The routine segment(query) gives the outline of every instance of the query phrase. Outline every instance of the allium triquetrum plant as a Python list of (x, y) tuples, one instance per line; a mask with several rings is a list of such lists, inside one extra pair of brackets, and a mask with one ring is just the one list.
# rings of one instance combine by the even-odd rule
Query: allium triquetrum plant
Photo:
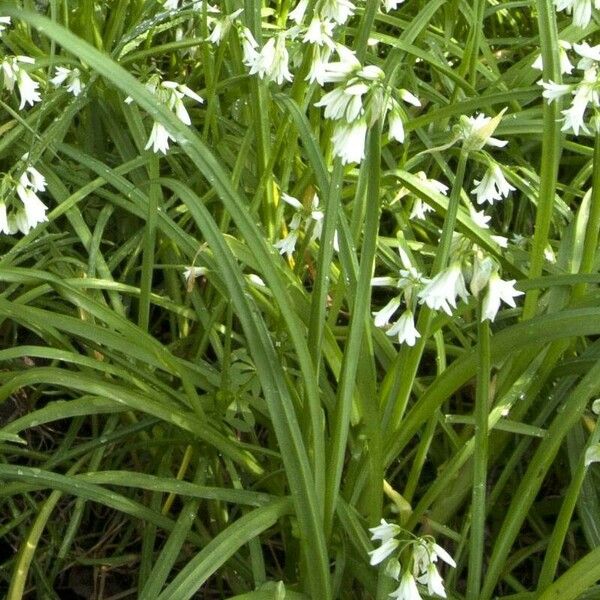
[(533, 0), (529, 2), (414, 0), (189, 1), (85, 0), (34, 2), (0, 2), (0, 366), (0, 594), (3, 598), (280, 599), (573, 599), (598, 597), (600, 574), (600, 305), (598, 237), (600, 222), (600, 3), (596, 0)]

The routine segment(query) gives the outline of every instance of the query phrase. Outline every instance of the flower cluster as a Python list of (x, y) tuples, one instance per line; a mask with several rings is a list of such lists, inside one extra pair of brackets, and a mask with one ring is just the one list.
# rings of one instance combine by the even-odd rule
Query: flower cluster
[(83, 92), (83, 84), (81, 80), (81, 71), (77, 68), (70, 69), (68, 68), (58, 66), (55, 71), (55, 76), (49, 81), (55, 86), (66, 85), (66, 89), (74, 96), (77, 97)]
[[(370, 529), (373, 541), (378, 540), (382, 542), (378, 548), (370, 552), (370, 565), (376, 565), (389, 558), (386, 566), (386, 573), (399, 582), (397, 589), (391, 593), (390, 597), (400, 600), (421, 600), (419, 586), (425, 587), (428, 595), (435, 595), (445, 598), (446, 594), (443, 580), (438, 571), (437, 566), (438, 558), (451, 567), (456, 567), (456, 563), (452, 558), (431, 536), (398, 538), (401, 534), (406, 533), (397, 525), (389, 523), (382, 519), (380, 525)], [(396, 555), (389, 559), (392, 554)]]
[[(341, 159), (343, 164), (358, 163), (364, 158), (367, 127), (378, 119), (388, 117), (389, 138), (402, 143), (404, 139), (404, 124), (406, 113), (400, 101), (419, 107), (421, 102), (411, 93), (403, 89), (397, 90), (385, 85), (383, 71), (375, 65), (362, 65), (353, 51), (334, 40), (335, 29), (346, 22), (355, 13), (355, 5), (349, 0), (319, 0), (309, 16), (309, 0), (300, 0), (287, 17), (294, 24), (287, 29), (278, 30), (260, 47), (249, 29), (236, 20), (239, 15), (239, 11), (221, 19), (214, 25), (209, 41), (217, 43), (222, 39), (223, 32), (235, 25), (243, 50), (243, 61), (251, 74), (256, 74), (260, 78), (280, 85), (293, 80), (290, 64), (302, 65), (304, 57), (309, 59), (306, 81), (324, 86), (332, 82), (336, 86), (325, 94), (315, 105), (324, 109), (324, 117), (335, 122), (332, 136), (333, 154)], [(396, 8), (403, 0), (384, 0), (384, 9), (389, 11)], [(290, 59), (289, 43), (294, 46)], [(337, 60), (332, 60), (333, 54), (337, 54)]]
[[(562, 110), (563, 118), (562, 132), (572, 130), (575, 135), (579, 135), (580, 130), (586, 133), (590, 133), (589, 124), (595, 131), (600, 127), (598, 111), (600, 107), (600, 45), (592, 46), (584, 42), (580, 44), (573, 44), (572, 48), (579, 57), (576, 68), (581, 73), (576, 82), (564, 84), (556, 83), (551, 80), (547, 82), (542, 81), (538, 82), (543, 88), (543, 97), (552, 102), (564, 96), (571, 96), (571, 103), (568, 109)], [(591, 106), (592, 114), (586, 121), (586, 113)], [(572, 69), (566, 72), (571, 73)]]
[[(1, 187), (2, 195), (0, 201), (0, 233), (13, 235), (19, 231), (26, 234), (38, 224), (47, 220), (46, 212), (47, 207), (40, 199), (37, 194), (46, 190), (46, 181), (43, 175), (32, 165), (28, 165), (23, 171), (15, 184), (10, 175), (5, 176)], [(8, 206), (5, 197), (6, 190), (11, 188), (16, 191), (17, 198), (13, 197)], [(27, 154), (22, 157), (25, 162), (29, 159)]]
[(37, 102), (41, 102), (41, 97), (38, 91), (40, 84), (33, 80), (23, 65), (34, 65), (36, 61), (32, 58), (27, 56), (10, 56), (4, 58), (0, 64), (3, 77), (3, 86), (7, 91), (12, 92), (16, 84), (18, 88), (20, 97), (20, 102), (19, 109), (21, 110), (28, 104), (31, 106)]
[[(191, 125), (191, 120), (188, 112), (183, 102), (185, 96), (199, 103), (203, 102), (202, 98), (185, 85), (170, 81), (162, 81), (158, 75), (152, 75), (146, 84), (146, 88), (153, 93), (159, 102), (165, 105), (176, 114), (180, 121), (187, 125)], [(166, 154), (169, 148), (169, 141), (174, 141), (174, 138), (161, 123), (155, 122), (153, 126), (147, 143), (145, 149), (152, 147), (153, 153), (159, 153)], [(126, 104), (132, 102), (132, 98), (128, 96), (125, 100)]]

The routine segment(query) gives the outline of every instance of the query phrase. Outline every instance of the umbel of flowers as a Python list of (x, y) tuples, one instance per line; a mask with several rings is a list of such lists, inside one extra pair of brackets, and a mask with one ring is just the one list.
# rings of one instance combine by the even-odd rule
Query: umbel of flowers
[[(222, 32), (230, 30), (235, 25), (243, 50), (243, 60), (250, 74), (279, 85), (294, 79), (289, 63), (303, 64), (305, 57), (309, 59), (307, 82), (325, 86), (333, 83), (333, 88), (326, 92), (314, 105), (324, 109), (324, 117), (334, 122), (331, 138), (333, 155), (341, 159), (343, 164), (360, 163), (365, 155), (365, 141), (368, 127), (378, 119), (387, 119), (389, 138), (402, 143), (405, 137), (404, 126), (406, 115), (403, 103), (420, 107), (420, 101), (409, 91), (388, 86), (383, 72), (377, 65), (362, 65), (352, 50), (335, 40), (335, 31), (355, 13), (355, 5), (348, 0), (318, 0), (310, 16), (308, 0), (301, 0), (287, 16), (292, 25), (288, 28), (276, 30), (261, 47), (248, 29), (237, 19), (241, 11), (219, 18), (213, 17), (213, 27), (209, 40), (218, 44), (223, 38)], [(394, 9), (402, 0), (393, 0), (384, 2), (384, 10)]]
[(432, 596), (446, 597), (443, 579), (438, 570), (438, 558), (451, 567), (456, 567), (456, 563), (448, 553), (431, 536), (417, 537), (405, 531), (399, 526), (382, 519), (379, 526), (370, 529), (372, 541), (380, 541), (381, 545), (373, 551), (369, 552), (371, 565), (377, 565), (386, 560), (385, 572), (400, 584), (389, 596), (401, 600), (422, 600), (420, 590), (426, 590), (427, 595)]
[[(500, 265), (485, 250), (462, 235), (453, 233), (448, 266), (430, 278), (421, 273), (406, 251), (399, 247), (400, 268), (396, 275), (372, 278), (372, 285), (391, 287), (397, 292), (386, 305), (374, 313), (374, 324), (378, 327), (385, 328), (387, 335), (397, 338), (398, 342), (413, 346), (421, 335), (415, 324), (415, 315), (419, 306), (426, 305), (429, 309), (451, 315), (457, 309), (458, 301), (468, 302), (469, 296), (482, 297), (481, 319), (494, 321), (502, 302), (515, 308), (515, 298), (523, 293), (515, 289), (515, 280), (504, 281), (499, 275)], [(503, 113), (492, 119), (483, 115), (462, 118), (457, 128), (457, 136), (471, 156), (478, 157), (487, 167), (481, 179), (476, 179), (472, 190), (478, 205), (492, 204), (507, 197), (514, 188), (506, 179), (502, 168), (482, 149), (486, 146), (501, 147), (507, 143), (492, 136)], [(475, 226), (485, 230), (491, 217), (482, 210), (478, 212), (469, 202), (468, 210)], [(448, 187), (437, 181), (428, 179), (421, 174), (422, 187), (430, 193), (446, 194)], [(413, 205), (411, 217), (425, 219), (428, 210), (421, 200)], [(500, 236), (491, 236), (493, 240), (501, 246), (506, 246), (508, 240)], [(399, 317), (393, 320), (398, 311)]]
[(13, 235), (18, 232), (26, 234), (38, 224), (47, 220), (46, 212), (47, 208), (37, 194), (46, 191), (46, 181), (44, 177), (33, 165), (29, 164), (29, 158), (27, 154), (22, 158), (21, 171), (16, 181), (10, 173), (5, 175), (0, 186), (0, 233)]
[[(562, 111), (563, 119), (562, 131), (572, 131), (575, 135), (579, 135), (580, 131), (589, 134), (590, 130), (599, 131), (598, 112), (600, 108), (600, 45), (590, 46), (586, 41), (580, 44), (561, 43), (566, 57), (561, 63), (563, 74), (572, 74), (573, 68), (566, 51), (572, 49), (578, 57), (575, 69), (579, 72), (575, 74), (570, 82), (562, 84), (551, 81), (546, 82), (542, 80), (538, 83), (543, 87), (542, 95), (550, 103), (566, 97), (570, 97), (570, 106)], [(532, 66), (538, 69), (542, 67), (541, 61), (536, 61)]]

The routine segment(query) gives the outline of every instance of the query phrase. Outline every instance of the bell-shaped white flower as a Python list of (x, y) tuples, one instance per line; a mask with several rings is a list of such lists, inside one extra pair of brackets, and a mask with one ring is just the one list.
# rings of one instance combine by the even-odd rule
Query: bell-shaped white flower
[[(401, 300), (398, 296), (393, 298), (381, 309), (374, 314), (374, 323), (376, 327), (384, 327), (388, 325), (391, 318), (396, 311), (399, 307), (401, 303)], [(394, 280), (390, 278), (392, 282)]]
[(259, 77), (281, 84), (285, 81), (292, 81), (293, 78), (288, 66), (289, 60), (289, 54), (286, 47), (285, 40), (285, 32), (281, 32), (275, 37), (271, 37), (262, 48), (250, 69), (250, 74), (258, 74)]
[(397, 525), (392, 523), (388, 523), (385, 519), (381, 519), (380, 525), (368, 529), (372, 533), (371, 540), (380, 540), (383, 542), (398, 535), (402, 531), (401, 527)]
[(422, 337), (415, 326), (413, 312), (407, 309), (385, 334), (389, 336), (397, 336), (400, 344), (406, 343), (409, 346), (414, 346), (417, 338)]
[(298, 24), (299, 24), (303, 21), (306, 10), (308, 6), (308, 0), (300, 0), (296, 6), (293, 10), (289, 12), (288, 17), (290, 19)]
[(81, 80), (81, 74), (78, 68), (70, 69), (65, 67), (57, 66), (55, 72), (55, 76), (49, 81), (54, 85), (58, 87), (59, 86), (66, 82), (67, 90), (76, 97), (81, 94), (83, 87)]
[(9, 225), (7, 212), (7, 208), (4, 200), (0, 200), (0, 233), (7, 234), (11, 234), (11, 229)]
[(239, 32), (241, 44), (242, 44), (243, 60), (244, 65), (248, 67), (252, 67), (260, 54), (255, 50), (258, 48), (258, 44), (251, 32), (247, 27), (240, 27)]
[(166, 154), (169, 148), (169, 141), (174, 139), (163, 125), (158, 122), (154, 122), (149, 138), (145, 147), (146, 150), (152, 147), (152, 151), (155, 153), (159, 153)]
[(446, 269), (437, 274), (418, 294), (421, 303), (426, 305), (433, 310), (441, 310), (449, 315), (453, 314), (451, 308), (456, 308), (456, 299), (458, 295), (466, 302), (468, 295), (460, 263), (454, 262)]
[(11, 25), (11, 17), (5, 16), (0, 16), (0, 34), (4, 32), (7, 27)]
[(323, 20), (316, 16), (312, 20), (305, 34), (302, 39), (303, 42), (313, 44), (320, 46), (326, 45), (334, 49), (334, 43), (332, 39), (334, 25), (331, 21)]
[(584, 71), (600, 63), (600, 44), (593, 46), (591, 46), (585, 41), (580, 44), (574, 44), (573, 48), (577, 54), (581, 57), (577, 65), (577, 68)]
[(493, 273), (490, 277), (487, 288), (487, 292), (482, 303), (482, 321), (487, 320), (494, 321), (494, 320), (502, 302), (514, 308), (516, 305), (514, 299), (524, 293), (516, 290), (514, 286), (517, 280), (503, 281), (497, 273)]
[(400, 543), (400, 541), (396, 539), (392, 538), (388, 538), (376, 549), (368, 553), (370, 557), (370, 564), (374, 566), (380, 563), (396, 550)]
[[(564, 40), (558, 40), (559, 50), (559, 58), (560, 70), (562, 74), (571, 74), (574, 68), (567, 53), (572, 47), (570, 43)], [(535, 69), (543, 70), (543, 58), (541, 52), (531, 66)]]
[(398, 588), (391, 593), (390, 597), (400, 600), (423, 600), (418, 590), (415, 579), (411, 572), (407, 570), (403, 574)]
[(508, 196), (510, 192), (516, 190), (513, 186), (509, 184), (505, 177), (501, 167), (496, 163), (491, 163), (480, 181), (475, 180), (476, 187), (470, 192), (477, 195), (477, 204), (482, 204), (485, 202), (492, 204), (496, 201)]
[(427, 569), (424, 574), (417, 578), (417, 581), (422, 584), (427, 586), (429, 595), (435, 595), (446, 598), (446, 594), (443, 580), (439, 574), (436, 567), (432, 562), (427, 567)]
[(397, 9), (398, 5), (403, 3), (405, 1), (403, 0), (383, 0), (383, 7), (386, 12)]
[[(23, 205), (23, 211), (19, 217), (20, 221), (19, 229), (24, 233), (28, 233), (29, 229), (33, 228), (38, 224), (47, 220), (46, 212), (47, 207), (39, 198), (36, 194), (33, 189), (25, 187), (19, 182), (16, 187), (17, 194)], [(23, 227), (23, 214), (27, 224)]]
[(323, 0), (320, 11), (321, 17), (334, 21), (339, 24), (344, 24), (355, 11), (355, 5), (349, 0)]
[(360, 119), (351, 123), (346, 123), (342, 121), (337, 122), (332, 136), (333, 150), (333, 154), (341, 159), (342, 164), (356, 163), (360, 163), (365, 155), (365, 146), (367, 130), (367, 125), (365, 119)]

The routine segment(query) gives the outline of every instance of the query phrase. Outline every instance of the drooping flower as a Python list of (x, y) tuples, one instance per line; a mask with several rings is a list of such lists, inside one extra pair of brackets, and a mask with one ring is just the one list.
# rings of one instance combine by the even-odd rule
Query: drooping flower
[(367, 128), (366, 120), (360, 119), (351, 123), (337, 122), (332, 136), (333, 150), (333, 154), (341, 159), (342, 164), (357, 163), (361, 162), (365, 155), (365, 147)]
[(302, 39), (303, 42), (321, 46), (325, 45), (331, 48), (335, 46), (332, 38), (334, 26), (333, 22), (327, 20), (323, 20), (316, 16), (313, 18)]
[(399, 540), (392, 538), (387, 538), (379, 547), (374, 550), (369, 552), (370, 560), (370, 565), (376, 565), (380, 563), (388, 557), (392, 553), (393, 553), (400, 543)]
[(426, 305), (433, 310), (442, 310), (449, 315), (453, 314), (451, 308), (456, 308), (456, 299), (459, 295), (465, 302), (468, 296), (460, 263), (454, 262), (446, 269), (437, 274), (418, 294), (421, 303)]
[(56, 67), (55, 76), (49, 81), (54, 85), (58, 87), (66, 81), (67, 85), (67, 90), (76, 97), (81, 94), (83, 87), (81, 80), (81, 74), (78, 68), (71, 69), (59, 66)]
[(271, 37), (265, 44), (258, 54), (250, 69), (250, 74), (256, 74), (261, 78), (281, 84), (285, 81), (292, 81), (293, 77), (288, 68), (289, 56), (285, 41), (285, 32), (281, 32), (275, 37)]
[(23, 205), (23, 210), (17, 212), (19, 219), (19, 228), (23, 233), (27, 234), (31, 228), (42, 222), (47, 221), (46, 211), (47, 207), (39, 198), (32, 188), (23, 186), (20, 182), (16, 187), (17, 194)]
[(11, 17), (5, 16), (0, 16), (0, 34), (1, 34), (5, 31), (7, 27), (11, 25)]
[(414, 346), (416, 342), (416, 339), (422, 337), (415, 326), (413, 312), (407, 309), (385, 334), (391, 336), (397, 335), (399, 344), (405, 343), (409, 346)]
[(492, 273), (489, 279), (486, 295), (484, 297), (482, 307), (482, 320), (489, 320), (493, 322), (502, 302), (514, 308), (516, 305), (514, 299), (524, 293), (516, 290), (514, 286), (517, 280), (503, 281), (497, 273)]
[(392, 523), (388, 523), (385, 519), (381, 519), (380, 525), (368, 529), (372, 533), (371, 540), (378, 540), (385, 541), (398, 535), (402, 531), (401, 527), (397, 525)]
[[(558, 40), (559, 50), (559, 58), (560, 70), (562, 74), (571, 74), (573, 70), (573, 66), (566, 51), (571, 49), (571, 44), (564, 40)], [(532, 64), (532, 68), (539, 70), (543, 70), (543, 58), (541, 52)]]
[(355, 5), (349, 0), (323, 0), (320, 13), (323, 18), (334, 21), (340, 25), (344, 24), (355, 11)]
[(405, 1), (403, 0), (383, 0), (383, 7), (386, 12), (397, 9), (398, 5), (403, 3)]
[(507, 197), (515, 188), (509, 184), (505, 177), (501, 167), (497, 163), (493, 162), (489, 166), (481, 180), (475, 180), (476, 187), (470, 192), (477, 195), (477, 204), (482, 204), (485, 202), (492, 204), (496, 201)]
[(406, 570), (402, 576), (398, 588), (391, 593), (390, 597), (400, 600), (423, 600), (418, 590), (415, 579), (410, 571)]
[(583, 28), (587, 27), (591, 20), (593, 8), (600, 8), (600, 0), (554, 0), (554, 3), (558, 11), (564, 11), (568, 14), (573, 14), (573, 24), (578, 27)]
[(429, 595), (435, 595), (446, 598), (446, 594), (443, 581), (434, 563), (429, 563), (425, 572), (416, 579), (420, 584), (427, 585)]
[(169, 140), (174, 141), (174, 138), (160, 122), (154, 122), (149, 138), (145, 147), (147, 151), (151, 146), (154, 153), (159, 153), (166, 154), (169, 148)]
[(296, 6), (293, 10), (289, 12), (288, 17), (290, 19), (298, 24), (300, 24), (303, 20), (306, 10), (308, 6), (308, 0), (300, 0)]

